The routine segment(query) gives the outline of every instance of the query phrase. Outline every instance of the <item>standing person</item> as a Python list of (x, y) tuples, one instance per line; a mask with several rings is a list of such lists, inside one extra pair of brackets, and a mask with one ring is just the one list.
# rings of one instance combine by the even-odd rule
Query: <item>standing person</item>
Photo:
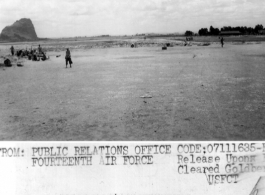
[(10, 48), (12, 56), (14, 55), (14, 47), (12, 45), (11, 48)]
[(66, 69), (69, 61), (70, 67), (71, 68), (72, 63), (71, 56), (69, 48), (67, 48), (66, 53), (65, 59), (66, 61)]
[(222, 36), (221, 38), (221, 42), (222, 48), (224, 44), (224, 40)]
[(42, 49), (40, 45), (39, 44), (38, 51), (40, 53), (42, 53)]

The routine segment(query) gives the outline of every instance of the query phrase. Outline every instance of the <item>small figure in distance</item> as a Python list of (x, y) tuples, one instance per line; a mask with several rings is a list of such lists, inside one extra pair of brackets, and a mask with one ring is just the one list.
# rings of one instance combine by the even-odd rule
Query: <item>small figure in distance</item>
[(69, 48), (67, 48), (66, 53), (65, 59), (66, 61), (66, 69), (69, 61), (70, 67), (71, 68), (72, 63), (71, 56)]
[(39, 54), (43, 53), (42, 52), (42, 49), (40, 45), (39, 44), (38, 49)]
[(35, 61), (39, 61), (37, 55), (37, 53), (34, 49), (33, 58), (32, 60)]
[(14, 54), (14, 49), (13, 44), (10, 49), (11, 51), (12, 57)]
[(222, 36), (221, 38), (221, 44), (222, 48), (224, 44), (224, 40)]
[(41, 60), (44, 61), (47, 59), (48, 59), (45, 53), (43, 52), (42, 51), (42, 56)]

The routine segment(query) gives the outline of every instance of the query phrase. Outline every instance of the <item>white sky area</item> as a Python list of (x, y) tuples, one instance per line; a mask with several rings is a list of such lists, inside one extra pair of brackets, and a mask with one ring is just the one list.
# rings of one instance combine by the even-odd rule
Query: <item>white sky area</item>
[(224, 26), (248, 26), (255, 27), (256, 24), (263, 24), (265, 16), (265, 0), (41, 0), (0, 0), (0, 30), (9, 25), (22, 18), (30, 18), (34, 24), (38, 37), (62, 37), (85, 36), (101, 35), (105, 34), (114, 35), (120, 35), (142, 33), (163, 33), (184, 32), (189, 29), (197, 33), (200, 28), (205, 27), (209, 28), (211, 26), (220, 28)]

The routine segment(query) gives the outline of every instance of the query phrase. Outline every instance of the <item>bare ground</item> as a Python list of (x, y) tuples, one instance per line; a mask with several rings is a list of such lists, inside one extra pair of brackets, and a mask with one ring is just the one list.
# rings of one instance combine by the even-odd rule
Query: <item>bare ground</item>
[[(87, 49), (73, 49), (72, 54), (74, 63), (73, 68), (65, 68), (64, 52), (50, 52), (51, 57), (49, 61), (41, 62), (26, 61), (23, 67), (0, 67), (0, 140), (109, 140), (119, 140), (123, 141), (138, 140), (264, 140), (265, 114), (265, 63), (265, 43), (260, 44), (244, 44), (240, 45), (226, 44), (223, 49), (217, 43), (209, 46), (171, 47), (164, 51), (159, 47), (123, 48)], [(59, 59), (54, 56), (60, 54)]]

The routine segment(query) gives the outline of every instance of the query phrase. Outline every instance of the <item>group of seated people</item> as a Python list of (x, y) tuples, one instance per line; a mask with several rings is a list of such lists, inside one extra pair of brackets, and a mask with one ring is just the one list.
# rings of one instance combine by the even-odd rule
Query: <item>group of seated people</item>
[(29, 52), (26, 48), (26, 50), (17, 50), (16, 55), (19, 57), (26, 57), (29, 59), (27, 60), (40, 61), (40, 59), (43, 61), (47, 60), (48, 58), (45, 53), (45, 52), (39, 49), (38, 50), (34, 49), (31, 49)]

